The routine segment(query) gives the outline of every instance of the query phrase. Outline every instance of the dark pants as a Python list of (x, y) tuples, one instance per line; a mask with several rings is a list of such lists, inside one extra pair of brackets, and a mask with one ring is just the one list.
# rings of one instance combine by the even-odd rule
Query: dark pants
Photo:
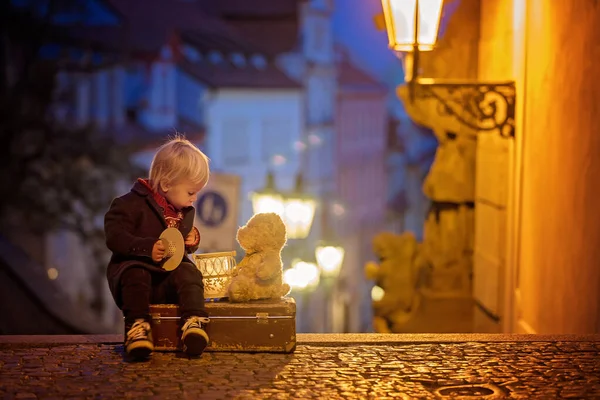
[(122, 308), (126, 325), (131, 324), (137, 319), (150, 320), (150, 304), (179, 304), (182, 322), (191, 316), (208, 317), (204, 304), (204, 292), (203, 277), (200, 271), (192, 264), (184, 262), (171, 272), (163, 273), (154, 273), (142, 267), (130, 267), (123, 272), (120, 281)]

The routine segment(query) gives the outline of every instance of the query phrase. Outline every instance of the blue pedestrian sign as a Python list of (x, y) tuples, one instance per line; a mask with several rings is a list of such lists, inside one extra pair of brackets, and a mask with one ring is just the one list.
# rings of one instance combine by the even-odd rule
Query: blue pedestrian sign
[(199, 219), (202, 224), (209, 227), (216, 227), (222, 224), (226, 218), (228, 213), (228, 209), (227, 202), (223, 196), (215, 191), (205, 191), (197, 202), (196, 212)]

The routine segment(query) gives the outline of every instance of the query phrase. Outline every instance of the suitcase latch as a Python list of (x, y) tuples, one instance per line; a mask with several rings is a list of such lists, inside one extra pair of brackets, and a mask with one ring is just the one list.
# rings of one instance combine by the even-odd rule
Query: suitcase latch
[(265, 312), (260, 312), (256, 314), (257, 322), (259, 324), (268, 324), (268, 322), (269, 314)]

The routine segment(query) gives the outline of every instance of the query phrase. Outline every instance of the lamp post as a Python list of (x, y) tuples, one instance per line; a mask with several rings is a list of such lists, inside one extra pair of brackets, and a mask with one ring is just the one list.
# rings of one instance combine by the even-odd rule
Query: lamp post
[(307, 325), (309, 310), (308, 306), (309, 304), (310, 294), (318, 287), (320, 278), (320, 273), (319, 269), (315, 263), (297, 258), (292, 261), (291, 268), (284, 271), (283, 278), (284, 282), (290, 285), (292, 292), (296, 292), (300, 295), (302, 300), (301, 307), (303, 319), (300, 319), (302, 325)]
[(331, 302), (333, 289), (339, 275), (343, 261), (345, 251), (343, 247), (340, 245), (331, 241), (321, 241), (316, 248), (315, 252), (322, 279), (325, 298), (324, 315), (324, 322), (323, 326), (325, 332), (330, 331), (331, 323), (331, 314), (332, 306)]
[(283, 218), (286, 225), (287, 233), (289, 239), (303, 239), (308, 236), (313, 222), (316, 206), (316, 202), (315, 198), (304, 192), (303, 176), (299, 173), (296, 177), (295, 187), (293, 192), (284, 195), (284, 213)]
[(342, 267), (345, 251), (341, 243), (335, 240), (329, 221), (328, 204), (324, 202), (322, 204), (321, 217), (322, 237), (315, 250), (315, 256), (320, 270), (324, 288), (325, 299), (324, 316), (324, 331), (329, 331), (332, 303), (331, 305), (332, 292), (335, 281), (336, 282)]
[(443, 0), (381, 0), (390, 48), (404, 61), (405, 81), (408, 86), (410, 102), (416, 99), (435, 99), (438, 104), (438, 114), (451, 117), (463, 125), (478, 131), (495, 131), (504, 137), (514, 137), (515, 99), (515, 81), (493, 82), (476, 81), (438, 80), (419, 77), (419, 55), (421, 51), (430, 51), (434, 49), (437, 38), (443, 4)]
[(337, 278), (341, 269), (345, 253), (344, 249), (340, 244), (330, 241), (320, 241), (315, 251), (317, 262), (320, 268), (323, 278)]
[(276, 190), (274, 175), (270, 171), (267, 175), (265, 188), (250, 194), (254, 213), (275, 212), (281, 217), (286, 227), (287, 240), (291, 238), (286, 247), (287, 260), (291, 259), (291, 268), (284, 271), (284, 281), (289, 284), (293, 291), (301, 294), (302, 302), (301, 310), (303, 315), (309, 315), (308, 310), (309, 295), (319, 286), (320, 272), (315, 262), (304, 261), (296, 257), (306, 253), (302, 247), (303, 243), (298, 241), (307, 238), (311, 230), (317, 202), (314, 197), (304, 192), (303, 177), (299, 172), (295, 178), (295, 185), (293, 191), (286, 193)]

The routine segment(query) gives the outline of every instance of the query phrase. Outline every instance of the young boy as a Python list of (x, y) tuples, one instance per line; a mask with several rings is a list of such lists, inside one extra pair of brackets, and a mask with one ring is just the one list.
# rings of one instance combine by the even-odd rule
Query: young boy
[(152, 161), (148, 179), (138, 179), (129, 193), (114, 199), (105, 217), (105, 231), (107, 247), (113, 252), (107, 271), (108, 283), (116, 303), (123, 312), (125, 319), (125, 350), (128, 355), (136, 359), (148, 358), (154, 348), (150, 325), (149, 304), (172, 303), (179, 304), (181, 313), (183, 350), (190, 355), (200, 355), (209, 341), (204, 328), (209, 321), (204, 304), (204, 293), (203, 276), (192, 261), (186, 256), (178, 267), (170, 272), (160, 268), (167, 249), (158, 238), (167, 227), (179, 228), (185, 240), (186, 252), (191, 253), (197, 249), (201, 236), (193, 224), (195, 210), (193, 206), (199, 191), (205, 187), (209, 178), (209, 161), (205, 154), (182, 136), (170, 140), (158, 149)]

